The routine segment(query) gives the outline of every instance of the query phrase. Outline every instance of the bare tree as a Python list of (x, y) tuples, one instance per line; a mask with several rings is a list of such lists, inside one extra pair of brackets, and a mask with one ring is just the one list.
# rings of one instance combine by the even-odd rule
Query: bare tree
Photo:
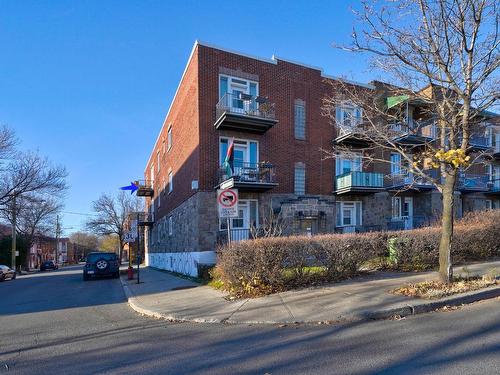
[(137, 199), (124, 192), (121, 192), (115, 197), (103, 193), (100, 198), (93, 202), (93, 209), (96, 215), (87, 222), (87, 228), (98, 235), (106, 236), (114, 234), (118, 236), (119, 244), (119, 257), (121, 263), (124, 244), (124, 236), (126, 231), (129, 215), (134, 212), (138, 212), (142, 210), (141, 202)]
[[(499, 55), (499, 0), (396, 0), (392, 1), (363, 1), (361, 10), (355, 12), (359, 18), (361, 30), (353, 30), (351, 45), (338, 47), (354, 52), (371, 53), (373, 67), (382, 72), (386, 78), (398, 85), (375, 84), (375, 91), (356, 86), (341, 80), (335, 83), (335, 94), (325, 100), (325, 107), (332, 118), (336, 118), (333, 108), (350, 105), (362, 108), (364, 113), (351, 122), (351, 129), (342, 129), (342, 124), (336, 119), (339, 132), (352, 131), (366, 146), (362, 147), (363, 157), (369, 161), (391, 163), (387, 157), (387, 153), (397, 153), (406, 169), (414, 175), (435, 185), (442, 196), (442, 234), (439, 249), (440, 274), (443, 282), (450, 282), (452, 278), (451, 247), (453, 235), (454, 211), (454, 193), (459, 172), (484, 159), (484, 154), (475, 152), (471, 144), (471, 137), (483, 130), (483, 122), (491, 115), (486, 111), (498, 104), (500, 82), (498, 77)], [(421, 118), (429, 118), (437, 129), (434, 136), (425, 138), (428, 122), (408, 124), (407, 110), (409, 101), (419, 106)], [(400, 142), (398, 136), (402, 130), (408, 133), (421, 136), (422, 141), (410, 145)], [(433, 168), (436, 173), (429, 173)]]
[(29, 248), (35, 243), (37, 236), (46, 235), (54, 229), (55, 225), (55, 218), (57, 214), (62, 208), (62, 204), (51, 198), (43, 198), (32, 194), (25, 196), (20, 196), (17, 200), (15, 206), (11, 205), (4, 207), (0, 210), (0, 215), (12, 225), (13, 223), (13, 210), (16, 209), (16, 232), (23, 236)]
[(27, 153), (16, 153), (15, 158), (6, 164), (0, 172), (0, 206), (6, 206), (15, 197), (19, 197), (23, 195), (36, 193), (39, 194), (46, 194), (54, 196), (61, 196), (67, 188), (66, 181), (67, 173), (64, 167), (51, 165), (47, 159), (42, 157), (36, 153), (29, 152)]
[(84, 232), (75, 232), (70, 235), (70, 240), (74, 247), (76, 260), (78, 261), (81, 257), (85, 257), (89, 252), (98, 250), (99, 244), (99, 240), (97, 236), (93, 234)]

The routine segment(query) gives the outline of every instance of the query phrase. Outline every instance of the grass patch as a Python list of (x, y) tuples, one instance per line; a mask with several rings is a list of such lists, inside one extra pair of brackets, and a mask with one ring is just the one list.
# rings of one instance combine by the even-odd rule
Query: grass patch
[(307, 267), (293, 268), (288, 268), (283, 270), (283, 276), (288, 279), (291, 279), (298, 276), (322, 276), (326, 273), (326, 269), (325, 267), (317, 266), (305, 266)]
[(426, 281), (418, 283), (405, 285), (405, 286), (392, 290), (391, 293), (405, 296), (422, 298), (427, 299), (437, 299), (456, 294), (469, 292), (494, 286), (500, 285), (500, 280), (497, 279), (489, 274), (482, 277), (458, 277), (454, 279), (452, 283), (448, 284), (437, 281)]

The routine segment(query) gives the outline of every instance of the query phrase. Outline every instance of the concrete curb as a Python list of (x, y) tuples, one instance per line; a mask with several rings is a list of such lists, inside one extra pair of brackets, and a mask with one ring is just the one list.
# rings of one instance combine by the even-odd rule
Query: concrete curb
[(178, 316), (170, 315), (142, 307), (137, 297), (135, 297), (125, 281), (120, 276), (120, 280), (126, 296), (128, 304), (132, 309), (140, 314), (154, 318), (175, 322), (181, 322), (231, 324), (260, 324), (264, 325), (289, 324), (309, 324), (342, 323), (390, 319), (396, 317), (404, 317), (431, 312), (446, 306), (454, 307), (494, 298), (500, 297), (500, 286), (461, 294), (444, 298), (436, 301), (425, 301), (421, 303), (404, 305), (389, 309), (377, 310), (365, 313), (344, 316), (334, 321), (284, 321), (280, 322), (276, 321), (234, 321), (229, 317), (224, 319), (204, 318), (185, 318)]

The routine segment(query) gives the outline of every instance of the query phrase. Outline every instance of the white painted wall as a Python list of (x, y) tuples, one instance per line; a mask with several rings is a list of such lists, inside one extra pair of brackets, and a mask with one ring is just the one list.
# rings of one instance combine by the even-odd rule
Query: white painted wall
[(175, 272), (195, 277), (198, 276), (197, 264), (216, 264), (216, 255), (214, 251), (204, 251), (202, 252), (186, 252), (164, 253), (149, 253), (146, 257), (146, 265), (157, 268)]

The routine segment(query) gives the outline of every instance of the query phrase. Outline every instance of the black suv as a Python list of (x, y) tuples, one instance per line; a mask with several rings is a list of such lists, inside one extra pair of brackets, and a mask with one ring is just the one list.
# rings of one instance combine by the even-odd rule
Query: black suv
[(115, 253), (103, 252), (93, 252), (88, 254), (86, 259), (86, 263), (83, 270), (83, 280), (88, 280), (92, 277), (111, 276), (115, 278), (119, 278), (119, 267), (117, 255)]

